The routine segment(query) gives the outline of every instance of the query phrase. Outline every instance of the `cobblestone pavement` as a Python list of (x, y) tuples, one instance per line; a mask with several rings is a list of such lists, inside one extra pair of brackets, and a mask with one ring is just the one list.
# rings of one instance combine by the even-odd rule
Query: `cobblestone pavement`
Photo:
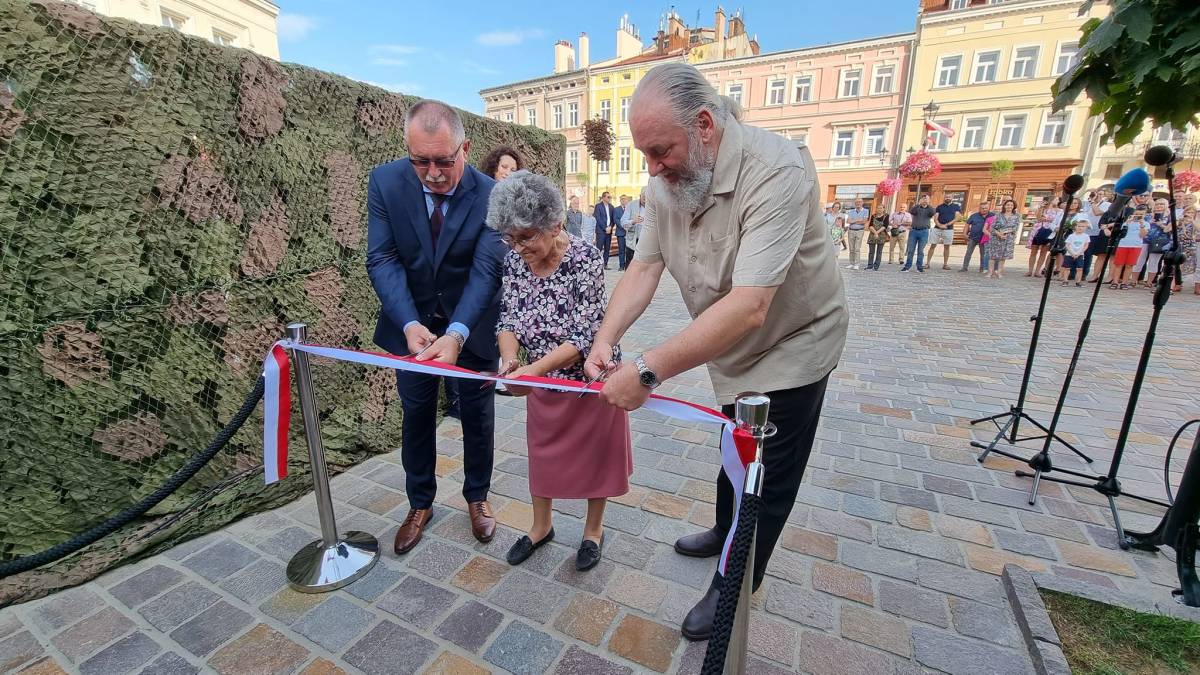
[[(369, 576), (339, 592), (309, 596), (286, 589), (283, 566), (295, 551), (318, 534), (312, 498), (251, 518), (53, 597), (0, 612), (0, 671), (111, 673), (341, 673), (608, 673), (697, 671), (705, 646), (681, 641), (678, 624), (709, 578), (715, 561), (682, 558), (670, 549), (675, 538), (711, 525), (718, 458), (716, 433), (638, 414), (634, 423), (635, 467), (632, 491), (609, 506), (604, 562), (588, 574), (575, 573), (572, 555), (581, 535), (582, 502), (558, 502), (557, 539), (515, 570), (502, 561), (505, 552), (531, 518), (526, 478), (523, 405), (519, 399), (499, 399), (493, 504), (503, 527), (489, 546), (473, 542), (459, 493), (461, 442), (454, 422), (442, 425), (438, 471), (442, 481), (435, 518), (418, 550), (399, 558), (389, 551), (393, 532), (407, 511), (397, 453), (378, 457), (333, 480), (339, 526), (377, 534), (387, 551)], [(1029, 480), (1013, 476), (1017, 463), (998, 457), (978, 466), (969, 440), (991, 438), (993, 429), (968, 425), (969, 418), (1006, 410), (1017, 390), (1040, 284), (1020, 276), (1020, 258), (1011, 276), (997, 283), (955, 270), (898, 274), (895, 264), (878, 272), (844, 270), (853, 316), (845, 358), (832, 379), (816, 451), (751, 619), (751, 673), (1025, 673), (1031, 669), (996, 574), (1010, 561), (1037, 572), (1166, 604), (1175, 581), (1172, 563), (1164, 555), (1120, 552), (1097, 493), (1046, 483), (1035, 507), (1024, 500)], [(1105, 290), (1061, 425), (1065, 435), (1106, 469), (1151, 309), (1149, 292)], [(1121, 474), (1126, 489), (1161, 497), (1161, 466), (1169, 436), (1199, 408), (1200, 299), (1187, 293), (1169, 302)], [(1085, 289), (1055, 284), (1028, 400), (1034, 417), (1047, 422), (1086, 302)], [(634, 353), (682, 326), (687, 316), (670, 281), (622, 346)], [(710, 403), (708, 378), (698, 369), (665, 384), (663, 393)], [(1133, 527), (1153, 523), (1152, 510), (1122, 499), (1123, 515)], [(1064, 450), (1054, 460), (1073, 469), (1085, 466)]]

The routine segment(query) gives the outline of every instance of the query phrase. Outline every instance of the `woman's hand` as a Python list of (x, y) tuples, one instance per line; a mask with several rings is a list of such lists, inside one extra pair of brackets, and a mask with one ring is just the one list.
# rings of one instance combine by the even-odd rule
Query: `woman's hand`
[[(524, 376), (543, 376), (544, 374), (531, 365), (527, 365), (515, 369), (505, 377), (509, 379), (518, 379)], [(509, 384), (505, 384), (506, 389), (514, 396), (522, 397), (527, 395), (531, 392), (531, 387)]]

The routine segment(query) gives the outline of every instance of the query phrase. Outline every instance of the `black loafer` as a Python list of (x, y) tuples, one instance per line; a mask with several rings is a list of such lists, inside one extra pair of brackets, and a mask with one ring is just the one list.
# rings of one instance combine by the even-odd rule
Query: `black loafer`
[(506, 559), (509, 564), (515, 566), (520, 564), (530, 557), (538, 548), (553, 540), (554, 536), (554, 530), (552, 527), (547, 534), (539, 541), (535, 545), (527, 535), (524, 535), (515, 542), (506, 554)]
[(690, 641), (699, 641), (708, 640), (711, 635), (715, 612), (720, 594), (720, 584), (718, 576), (710, 585), (709, 589), (697, 604), (688, 612), (681, 626), (681, 634)]
[(602, 533), (599, 544), (588, 539), (583, 540), (577, 553), (576, 562), (576, 567), (578, 571), (586, 571), (591, 569), (597, 565), (601, 558), (601, 553), (604, 537)]
[(674, 548), (677, 553), (685, 556), (702, 558), (714, 556), (720, 553), (724, 547), (725, 536), (714, 529), (710, 529), (703, 532), (682, 537), (676, 541)]

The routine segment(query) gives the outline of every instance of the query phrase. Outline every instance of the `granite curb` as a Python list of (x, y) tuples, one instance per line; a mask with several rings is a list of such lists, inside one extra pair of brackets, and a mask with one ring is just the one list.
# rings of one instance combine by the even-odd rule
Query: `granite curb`
[(1037, 675), (1070, 675), (1071, 671), (1063, 653), (1061, 641), (1053, 624), (1040, 594), (1041, 589), (1076, 595), (1093, 601), (1116, 606), (1143, 613), (1166, 615), (1178, 619), (1200, 622), (1200, 609), (1170, 602), (1158, 602), (1105, 588), (1082, 581), (1049, 574), (1034, 574), (1017, 565), (1008, 564), (1003, 567), (1002, 582)]

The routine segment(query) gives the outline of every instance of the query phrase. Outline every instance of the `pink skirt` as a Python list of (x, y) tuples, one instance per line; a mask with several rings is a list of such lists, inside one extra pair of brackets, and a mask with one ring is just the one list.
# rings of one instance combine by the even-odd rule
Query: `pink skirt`
[(587, 499), (619, 496), (627, 493), (633, 466), (629, 424), (627, 412), (604, 402), (598, 394), (583, 395), (533, 388), (527, 398), (527, 416), (528, 480), (532, 496), (554, 499)]

